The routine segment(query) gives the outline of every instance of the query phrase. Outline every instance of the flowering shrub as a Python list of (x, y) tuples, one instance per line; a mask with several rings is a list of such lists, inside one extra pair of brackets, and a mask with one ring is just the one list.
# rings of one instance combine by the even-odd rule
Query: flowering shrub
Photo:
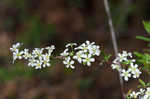
[[(62, 59), (65, 66), (67, 68), (75, 69), (75, 62), (88, 66), (91, 66), (92, 63), (95, 62), (95, 56), (100, 56), (101, 50), (100, 51), (100, 46), (96, 45), (95, 46), (95, 42), (85, 41), (86, 42), (80, 45), (79, 45), (75, 43), (70, 43), (65, 46), (66, 49), (61, 53), (60, 52), (60, 56), (56, 56), (52, 55), (53, 52), (55, 48), (55, 46), (53, 45), (43, 48), (35, 48), (31, 51), (29, 51), (29, 49), (24, 48), (26, 49), (21, 50), (21, 45), (24, 45), (20, 43), (18, 43), (14, 44), (10, 49), (13, 54), (13, 64), (18, 58), (19, 60), (24, 59), (28, 61), (28, 66), (34, 67), (35, 69), (39, 69), (51, 66), (51, 59), (54, 58), (56, 59), (58, 57)], [(128, 81), (130, 77), (131, 78), (139, 78), (142, 72), (142, 70), (144, 70), (148, 71), (149, 74), (150, 72), (150, 54), (148, 53), (144, 53), (144, 54), (136, 52), (134, 53), (137, 57), (137, 59), (133, 58), (133, 54), (131, 52), (123, 51), (121, 52), (123, 53), (118, 53), (116, 58), (112, 61), (111, 68), (114, 69), (118, 71), (120, 75), (118, 75), (126, 81)], [(141, 85), (139, 91), (136, 92), (131, 90), (127, 93), (126, 98), (129, 99), (150, 99), (150, 83), (146, 83), (140, 79), (139, 80), (139, 81)], [(150, 32), (150, 23), (148, 24), (144, 22), (144, 25), (149, 34)], [(104, 60), (102, 60), (103, 63), (105, 59), (107, 63), (111, 55), (108, 55), (108, 56), (103, 53), (101, 54), (104, 54)], [(136, 38), (141, 39), (146, 41), (150, 41), (150, 39), (145, 37), (139, 36)], [(143, 68), (139, 68), (142, 64), (145, 67)]]
[(111, 64), (112, 69), (115, 69), (119, 71), (120, 73), (121, 71), (121, 75), (120, 76), (124, 78), (125, 81), (129, 81), (127, 80), (132, 77), (134, 78), (138, 78), (140, 76), (141, 72), (138, 68), (138, 65), (136, 64), (135, 63), (136, 60), (132, 58), (132, 56), (133, 58), (132, 53), (129, 52), (129, 53), (125, 51), (121, 52), (123, 53), (118, 53), (118, 57), (117, 55), (116, 59), (114, 59), (112, 66)]
[(28, 60), (28, 66), (35, 67), (35, 69), (41, 69), (43, 67), (47, 67), (45, 66), (49, 67), (51, 65), (50, 62), (51, 55), (54, 49), (55, 49), (55, 45), (54, 47), (53, 45), (49, 47), (50, 46), (43, 48), (36, 48), (31, 52), (29, 52), (29, 49), (20, 50), (20, 48), (22, 44), (21, 43), (17, 43), (13, 45), (12, 48), (9, 49), (13, 52), (13, 64), (16, 59), (17, 59), (21, 60), (19, 59), (23, 59)]
[(92, 61), (93, 63), (95, 60), (94, 56), (99, 56), (100, 54), (100, 49), (98, 48), (101, 48), (97, 45), (95, 45), (95, 42), (90, 43), (90, 41), (86, 41), (86, 42), (77, 47), (73, 47), (78, 45), (75, 43), (70, 43), (66, 45), (66, 48), (63, 53), (59, 54), (64, 57), (64, 61), (63, 62), (66, 66), (68, 69), (69, 67), (73, 69), (76, 67), (73, 66), (74, 62), (74, 60), (76, 60), (80, 63), (84, 65), (90, 66)]
[(141, 99), (149, 99), (150, 97), (150, 88), (148, 87), (145, 89), (141, 88), (138, 92), (132, 91), (130, 95), (129, 94), (128, 99), (134, 99), (132, 98), (136, 99), (138, 98)]
[(137, 86), (141, 88), (138, 89), (140, 90), (136, 92), (134, 91), (131, 92), (130, 90), (129, 93), (127, 95), (127, 99), (150, 99), (150, 83), (145, 83), (143, 80), (139, 79), (139, 81), (141, 85)]
[[(86, 42), (82, 44), (79, 46), (75, 43), (70, 43), (66, 45), (66, 49), (59, 55), (62, 57), (64, 65), (67, 67), (65, 68), (70, 68), (74, 69), (75, 68), (74, 64), (76, 59), (79, 63), (89, 66), (90, 66), (92, 62), (96, 61), (95, 60), (94, 56), (99, 56), (100, 54), (100, 50), (98, 45), (95, 45), (95, 42), (90, 43), (90, 41), (86, 41)], [(20, 48), (22, 44), (21, 43), (17, 43), (11, 46), (13, 47), (9, 49), (13, 52), (13, 64), (16, 59), (23, 59), (28, 60), (28, 66), (35, 67), (35, 69), (40, 69), (45, 67), (49, 67), (51, 65), (50, 62), (51, 58), (54, 58), (52, 57), (51, 57), (53, 50), (54, 52), (55, 47), (54, 45), (43, 48), (36, 48), (31, 52), (29, 52), (29, 49), (20, 50)], [(76, 46), (78, 47), (74, 47), (75, 46)]]

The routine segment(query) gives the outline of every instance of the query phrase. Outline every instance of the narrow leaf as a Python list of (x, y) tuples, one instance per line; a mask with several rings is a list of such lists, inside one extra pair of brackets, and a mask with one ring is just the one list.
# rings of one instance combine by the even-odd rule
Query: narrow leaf
[(142, 36), (136, 36), (137, 39), (143, 40), (149, 42), (150, 42), (150, 38)]
[(146, 31), (150, 34), (150, 22), (147, 22), (143, 21), (143, 24)]
[(139, 79), (140, 84), (144, 87), (146, 86), (145, 82), (143, 80)]

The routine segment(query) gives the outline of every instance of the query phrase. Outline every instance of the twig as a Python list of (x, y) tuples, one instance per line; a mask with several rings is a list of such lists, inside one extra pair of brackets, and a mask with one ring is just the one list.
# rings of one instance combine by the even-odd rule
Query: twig
[[(115, 53), (116, 58), (118, 53), (118, 48), (117, 44), (116, 37), (113, 25), (112, 20), (111, 13), (110, 15), (110, 10), (108, 2), (108, 0), (104, 0), (104, 4), (106, 12), (108, 18), (108, 22), (111, 35), (113, 44), (114, 51)], [(125, 99), (124, 88), (123, 80), (121, 76), (120, 78), (120, 72), (118, 72), (118, 74), (120, 82), (120, 88), (122, 96), (122, 99)], [(120, 67), (121, 67), (121, 66), (120, 65)]]

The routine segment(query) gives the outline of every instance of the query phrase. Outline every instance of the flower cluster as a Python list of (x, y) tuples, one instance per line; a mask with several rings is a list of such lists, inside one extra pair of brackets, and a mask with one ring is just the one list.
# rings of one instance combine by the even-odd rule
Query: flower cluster
[[(74, 63), (75, 63), (73, 59), (72, 58), (73, 54), (74, 55), (73, 47), (77, 45), (76, 43), (70, 43), (65, 46), (67, 48), (63, 51), (65, 52), (63, 52), (59, 55), (63, 56), (64, 60), (63, 63), (65, 64), (66, 68), (70, 68), (74, 69), (75, 68)], [(71, 50), (71, 51), (68, 50), (72, 49)]]
[[(100, 54), (100, 49), (98, 48), (101, 48), (97, 45), (95, 45), (95, 42), (90, 43), (90, 41), (86, 41), (86, 42), (82, 44), (79, 46), (76, 45), (78, 44), (74, 43), (70, 43), (66, 45), (66, 48), (60, 55), (64, 57), (64, 61), (63, 62), (66, 66), (68, 69), (69, 67), (73, 69), (76, 67), (72, 65), (74, 64), (74, 60), (76, 60), (80, 63), (82, 64), (83, 63), (84, 65), (91, 66), (91, 63), (95, 61), (94, 55), (95, 56), (99, 56)], [(73, 47), (76, 46), (77, 46), (77, 47)]]
[(34, 48), (34, 49), (30, 54), (29, 49), (20, 50), (20, 48), (21, 44), (19, 43), (17, 43), (13, 45), (12, 48), (9, 49), (13, 52), (13, 64), (16, 59), (17, 59), (21, 60), (19, 59), (23, 59), (28, 60), (28, 66), (35, 67), (35, 69), (41, 69), (43, 67), (47, 67), (45, 66), (49, 67), (51, 65), (50, 62), (50, 58), (52, 53), (55, 48), (55, 46), (53, 46), (53, 45), (49, 47), (50, 46), (43, 48)]
[(131, 99), (150, 99), (150, 87), (148, 87), (145, 89), (141, 88), (138, 92), (133, 91), (126, 97), (129, 97)]
[(129, 53), (125, 51), (121, 52), (123, 53), (118, 53), (118, 55), (115, 60), (114, 59), (112, 66), (111, 64), (112, 69), (114, 69), (118, 70), (121, 74), (120, 76), (124, 78), (125, 81), (128, 81), (130, 77), (137, 78), (140, 76), (141, 72), (138, 68), (138, 65), (136, 64), (135, 63), (136, 60), (132, 58), (132, 53), (129, 52)]

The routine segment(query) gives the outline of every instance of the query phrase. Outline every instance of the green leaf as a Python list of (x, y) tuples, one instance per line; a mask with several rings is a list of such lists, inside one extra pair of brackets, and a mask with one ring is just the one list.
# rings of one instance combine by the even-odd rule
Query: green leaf
[(137, 88), (141, 88), (143, 86), (139, 85), (138, 84)]
[(150, 82), (145, 85), (149, 87), (150, 87)]
[(108, 55), (104, 56), (104, 60), (107, 62), (108, 62), (109, 58), (110, 60), (111, 54)]
[(145, 82), (143, 80), (139, 79), (140, 84), (144, 87), (146, 86)]
[(142, 36), (136, 36), (137, 39), (143, 40), (149, 42), (150, 42), (150, 38)]
[(142, 57), (144, 55), (138, 52), (134, 52), (134, 54), (138, 57)]
[(146, 31), (150, 34), (150, 22), (147, 22), (143, 21), (143, 24)]

